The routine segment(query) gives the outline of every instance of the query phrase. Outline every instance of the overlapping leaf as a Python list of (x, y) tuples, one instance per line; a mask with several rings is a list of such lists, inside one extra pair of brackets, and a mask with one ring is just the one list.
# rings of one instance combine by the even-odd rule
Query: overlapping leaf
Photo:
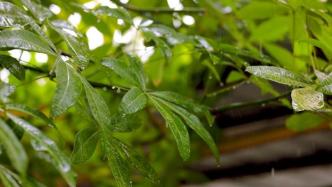
[(19, 177), (20, 176), (18, 176), (14, 173), (8, 169), (3, 166), (0, 166), (0, 177), (2, 182), (5, 187), (21, 187), (21, 183), (22, 183)]
[(111, 114), (105, 100), (103, 98), (84, 78), (81, 78), (83, 85), (86, 97), (90, 111), (95, 120), (96, 122), (97, 120), (98, 125), (103, 128), (106, 127), (111, 128), (113, 127), (109, 126), (110, 118)]
[(185, 160), (189, 159), (190, 155), (190, 140), (189, 135), (187, 129), (185, 125), (179, 116), (172, 112), (170, 108), (169, 108), (164, 104), (153, 98), (151, 100), (153, 104), (163, 117), (165, 119), (167, 127), (169, 127), (175, 139), (180, 154), (183, 159)]
[(80, 78), (75, 71), (75, 70), (71, 65), (66, 62), (64, 62), (59, 56), (56, 62), (56, 64), (57, 89), (52, 103), (52, 110), (51, 112), (53, 116), (57, 116), (61, 114), (67, 110), (70, 107), (75, 104), (77, 100), (81, 94), (82, 88), (82, 84)]
[(208, 132), (200, 121), (198, 117), (191, 113), (186, 110), (180, 106), (173, 103), (168, 102), (158, 98), (155, 99), (163, 103), (167, 106), (174, 112), (182, 118), (186, 124), (187, 125), (197, 133), (208, 145), (212, 151), (217, 161), (218, 159), (219, 161), (219, 152), (217, 147), (214, 141), (209, 132)]
[(52, 16), (53, 15), (51, 11), (45, 7), (40, 4), (35, 2), (32, 0), (20, 0), (21, 3), (27, 8), (28, 8), (32, 15), (36, 18), (37, 18), (40, 23), (44, 21), (46, 19)]
[(22, 145), (14, 133), (5, 122), (0, 119), (0, 141), (4, 147), (9, 158), (12, 164), (17, 171), (24, 176), (26, 172), (28, 164), (28, 159), (24, 149)]
[(138, 87), (144, 90), (145, 89), (146, 81), (146, 77), (145, 77), (142, 64), (137, 58), (128, 56), (124, 56), (124, 57), (118, 59), (114, 59), (108, 58), (104, 59), (102, 63), (105, 67), (107, 67), (111, 69), (118, 75), (133, 85)]
[(126, 113), (124, 114), (129, 114), (134, 113), (144, 108), (147, 102), (147, 97), (143, 91), (136, 87), (132, 87), (123, 97), (120, 106), (122, 112)]
[(5, 55), (0, 55), (0, 67), (6, 68), (6, 69), (18, 79), (20, 80), (24, 80), (25, 78), (25, 71), (24, 67), (20, 64), (18, 60), (12, 57)]
[(0, 32), (0, 48), (5, 49), (12, 49), (12, 48), (16, 49), (20, 49), (29, 51), (33, 51), (37, 52), (44, 53), (51, 55), (55, 55), (54, 53), (46, 41), (41, 38), (37, 35), (29, 31), (25, 30), (5, 30)]
[(56, 20), (49, 23), (50, 26), (63, 38), (70, 49), (74, 54), (77, 59), (80, 63), (80, 64), (83, 68), (87, 66), (90, 57), (89, 52), (88, 46), (84, 40), (83, 36), (78, 32), (76, 30), (71, 24), (65, 21), (60, 20)]
[(52, 161), (57, 169), (62, 175), (67, 182), (70, 187), (72, 187), (76, 186), (76, 175), (73, 171), (71, 167), (69, 159), (57, 146), (55, 142), (46, 136), (38, 129), (24, 120), (12, 114), (8, 113), (8, 117), (16, 124), (20, 127), (24, 129), (25, 131), (32, 139), (34, 141), (38, 144), (39, 148), (37, 149), (45, 151), (51, 156), (52, 160)]
[(166, 91), (157, 91), (155, 92), (151, 92), (150, 94), (157, 97), (161, 98), (174, 104), (179, 105), (184, 108), (195, 113), (199, 114), (203, 114), (206, 118), (211, 127), (214, 121), (214, 118), (211, 114), (208, 107), (195, 103), (194, 101), (183, 96), (174, 92)]
[(37, 110), (35, 110), (25, 105), (21, 104), (12, 103), (8, 103), (7, 105), (6, 103), (6, 109), (9, 110), (13, 110), (25, 113), (26, 114), (31, 115), (44, 121), (45, 122), (49, 125), (53, 127), (55, 127), (55, 126), (54, 122), (43, 113)]
[(91, 157), (95, 151), (99, 138), (99, 131), (98, 131), (94, 128), (86, 128), (77, 133), (75, 140), (74, 149), (72, 155), (72, 160), (74, 164), (82, 163), (86, 161), (91, 158)]
[(56, 49), (54, 45), (37, 23), (29, 16), (25, 13), (25, 11), (13, 4), (8, 2), (1, 1), (0, 4), (0, 26), (3, 27), (18, 27), (23, 28), (23, 27), (28, 25), (42, 38), (53, 48), (51, 49)]

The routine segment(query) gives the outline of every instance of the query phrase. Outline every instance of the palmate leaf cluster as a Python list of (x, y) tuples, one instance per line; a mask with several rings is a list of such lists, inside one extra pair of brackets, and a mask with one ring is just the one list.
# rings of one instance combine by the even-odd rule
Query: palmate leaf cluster
[[(318, 112), (328, 116), (331, 112), (330, 99), (332, 92), (332, 67), (330, 61), (332, 57), (330, 4), (324, 2), (304, 0), (270, 1), (255, 0), (247, 1), (183, 1), (185, 9), (179, 11), (167, 8), (167, 2), (144, 0), (132, 0), (128, 5), (115, 0), (115, 4), (101, 3), (90, 9), (83, 5), (84, 1), (77, 0), (70, 2), (55, 0), (13, 0), (0, 2), (0, 67), (10, 72), (12, 81), (1, 82), (0, 89), (1, 112), (0, 127), (0, 141), (8, 162), (0, 162), (0, 179), (5, 186), (53, 186), (35, 176), (43, 176), (43, 172), (30, 174), (36, 165), (33, 156), (43, 160), (57, 172), (69, 186), (77, 186), (77, 173), (81, 175), (79, 168), (89, 162), (94, 169), (107, 165), (113, 176), (112, 184), (125, 187), (131, 186), (143, 176), (143, 181), (153, 186), (159, 186), (176, 173), (171, 174), (166, 170), (173, 167), (172, 161), (166, 162), (173, 153), (161, 154), (152, 152), (161, 149), (171, 141), (177, 148), (174, 167), (180, 167), (177, 156), (181, 157), (184, 163), (194, 157), (191, 141), (196, 135), (204, 141), (218, 163), (219, 151), (214, 138), (210, 133), (218, 107), (219, 97), (234, 90), (237, 86), (227, 86), (249, 82), (271, 96), (278, 97), (282, 95), (269, 81), (291, 86), (291, 106), (286, 99), (281, 100), (281, 104), (287, 107), (292, 106), (295, 112), (308, 111), (292, 115), (286, 122), (287, 127), (292, 130), (299, 131), (314, 127), (326, 121)], [(154, 49), (152, 56), (145, 62), (126, 42), (118, 45), (111, 41), (118, 29), (137, 31), (135, 38), (143, 38), (145, 47)], [(90, 50), (85, 33), (87, 25), (96, 27), (103, 33), (106, 43), (95, 50)], [(33, 54), (42, 53), (48, 56), (47, 64), (38, 65), (22, 60), (23, 53), (28, 51)], [(144, 148), (134, 137), (149, 137), (150, 129), (157, 129), (157, 149), (153, 145)], [(26, 85), (42, 77), (57, 84), (52, 88), (44, 85), (45, 94)], [(183, 14), (195, 13), (196, 26), (185, 28), (176, 25)], [(85, 25), (72, 25), (68, 20), (67, 12), (80, 14)], [(55, 15), (47, 8), (56, 4), (66, 13)], [(46, 107), (47, 116), (36, 107), (30, 107), (26, 104), (35, 99), (38, 106)], [(29, 92), (36, 92), (37, 98), (28, 98), (22, 95), (22, 90)], [(144, 127), (149, 127), (146, 134), (137, 130), (141, 121), (145, 122)], [(168, 175), (161, 176), (153, 169), (155, 165), (161, 170), (165, 169)], [(17, 59), (10, 53), (14, 49), (22, 53)], [(176, 185), (181, 179), (174, 177), (177, 182), (169, 181), (168, 186)], [(148, 154), (155, 157), (152, 165), (146, 157)], [(103, 171), (95, 173), (104, 177), (110, 177)], [(38, 76), (31, 80), (31, 72), (35, 72)], [(186, 5), (197, 7), (186, 10)], [(142, 115), (150, 120), (141, 120)], [(191, 100), (187, 95), (195, 95)], [(201, 103), (205, 100), (209, 107)], [(148, 6), (139, 8), (144, 3)]]

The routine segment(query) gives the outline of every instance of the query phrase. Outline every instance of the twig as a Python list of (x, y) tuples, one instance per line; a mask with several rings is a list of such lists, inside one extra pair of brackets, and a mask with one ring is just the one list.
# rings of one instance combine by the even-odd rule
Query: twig
[(234, 103), (217, 108), (213, 109), (212, 110), (213, 113), (218, 112), (223, 112), (225, 111), (234, 109), (247, 107), (252, 106), (263, 105), (268, 103), (273, 102), (286, 97), (290, 95), (290, 92), (287, 92), (287, 93), (280, 95), (276, 97), (265, 99), (258, 100), (249, 102), (242, 102)]
[(162, 14), (171, 14), (175, 13), (192, 14), (197, 14), (195, 13), (201, 14), (205, 13), (205, 10), (203, 8), (199, 8), (191, 7), (185, 8), (181, 10), (176, 10), (164, 7), (154, 8), (141, 8), (134, 6), (122, 3), (121, 2), (117, 0), (113, 0), (112, 2), (126, 9), (134, 12), (143, 13)]
[[(95, 88), (99, 88), (106, 89), (110, 90), (119, 94), (121, 90), (128, 90), (128, 88), (123, 87), (116, 85), (111, 85), (97, 82), (91, 81), (87, 81)], [(54, 75), (49, 73), (49, 72), (42, 69), (41, 68), (33, 67), (27, 65), (23, 65), (24, 68), (35, 72), (44, 74), (46, 75), (42, 77), (49, 77), (52, 81), (52, 79), (54, 76)]]

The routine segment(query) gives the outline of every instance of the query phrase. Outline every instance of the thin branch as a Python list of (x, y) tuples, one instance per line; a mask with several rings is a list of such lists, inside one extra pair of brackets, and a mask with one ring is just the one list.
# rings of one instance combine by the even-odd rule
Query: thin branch
[(290, 96), (290, 92), (287, 92), (287, 93), (280, 95), (276, 97), (265, 99), (258, 100), (249, 102), (242, 102), (234, 103), (217, 108), (213, 109), (212, 108), (212, 113), (220, 112), (224, 112), (225, 111), (234, 109), (247, 107), (251, 106), (264, 105), (278, 100), (286, 97)]
[[(123, 87), (116, 85), (111, 85), (97, 82), (91, 81), (87, 81), (95, 88), (100, 88), (110, 90), (119, 94), (123, 90), (128, 90), (128, 88)], [(34, 72), (45, 74), (46, 75), (42, 77), (48, 77), (52, 80), (53, 77), (54, 79), (54, 75), (49, 73), (49, 72), (40, 68), (30, 66), (26, 65), (23, 65), (24, 68)]]
[(205, 10), (203, 8), (189, 7), (185, 8), (181, 10), (176, 10), (164, 7), (154, 8), (141, 8), (134, 6), (122, 3), (120, 1), (116, 0), (112, 1), (112, 2), (126, 9), (134, 12), (143, 13), (162, 14), (171, 14), (175, 13), (192, 14), (201, 14), (205, 13)]

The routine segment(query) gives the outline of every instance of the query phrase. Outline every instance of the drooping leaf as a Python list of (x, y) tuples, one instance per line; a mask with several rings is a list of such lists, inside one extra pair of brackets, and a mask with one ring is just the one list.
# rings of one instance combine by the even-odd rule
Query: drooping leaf
[(147, 102), (147, 97), (143, 91), (136, 87), (133, 87), (124, 95), (120, 104), (120, 110), (126, 114), (129, 114), (134, 113), (144, 108)]
[(322, 117), (316, 114), (307, 112), (303, 112), (305, 113), (295, 114), (294, 114), (288, 118), (287, 117), (286, 125), (288, 129), (298, 132), (310, 129), (318, 126), (321, 125), (324, 120)]
[(0, 166), (0, 176), (2, 183), (5, 187), (21, 187), (21, 183), (22, 183), (18, 175), (14, 173), (8, 169), (1, 165)]
[(189, 135), (187, 129), (185, 125), (179, 116), (174, 113), (166, 106), (162, 103), (155, 99), (150, 97), (153, 104), (163, 117), (165, 119), (167, 127), (169, 127), (175, 139), (180, 155), (183, 159), (183, 160), (187, 160), (190, 156), (190, 140)]
[(51, 55), (55, 55), (54, 53), (46, 41), (45, 41), (37, 35), (29, 31), (25, 30), (5, 30), (0, 32), (0, 48), (3, 49), (11, 49), (11, 48), (37, 52), (44, 53)]
[(125, 158), (129, 161), (130, 165), (133, 169), (138, 170), (140, 173), (141, 174), (148, 179), (153, 183), (159, 183), (159, 180), (155, 171), (147, 161), (147, 160), (130, 147), (119, 140), (114, 138), (112, 139), (113, 145), (116, 145), (123, 153)]
[(70, 49), (74, 54), (75, 56), (73, 57), (77, 58), (80, 63), (81, 67), (85, 68), (88, 64), (90, 56), (88, 46), (86, 42), (84, 40), (83, 36), (78, 32), (76, 30), (71, 24), (65, 21), (60, 20), (56, 20), (49, 23), (50, 26), (63, 38)]
[(36, 18), (37, 18), (40, 23), (41, 23), (46, 19), (52, 16), (53, 15), (51, 11), (45, 7), (43, 6), (39, 3), (37, 3), (32, 0), (20, 0), (23, 5), (27, 8), (28, 8), (32, 15)]
[(103, 148), (105, 154), (108, 159), (109, 166), (112, 172), (112, 174), (115, 179), (115, 183), (116, 183), (118, 187), (128, 187), (132, 186), (132, 183), (130, 177), (130, 166), (129, 166), (127, 161), (122, 157), (121, 153), (117, 147), (112, 144), (110, 140), (110, 137), (104, 134), (101, 140), (101, 144)]
[(214, 155), (217, 161), (219, 161), (220, 157), (218, 149), (214, 141), (209, 132), (208, 132), (200, 121), (198, 117), (193, 114), (189, 112), (183, 108), (175, 104), (165, 101), (162, 100), (158, 98), (154, 98), (157, 100), (158, 100), (163, 103), (167, 106), (174, 112), (182, 118), (188, 126), (192, 129), (207, 143)]
[(246, 72), (247, 71), (258, 77), (260, 77), (266, 79), (283, 84), (296, 87), (302, 87), (306, 86), (312, 82), (303, 76), (299, 74), (294, 73), (282, 68), (269, 66), (250, 66), (246, 68)]
[(128, 56), (124, 56), (124, 57), (116, 59), (107, 58), (103, 60), (102, 64), (106, 67), (110, 68), (111, 69), (118, 75), (130, 83), (140, 88), (145, 89), (146, 81), (146, 77), (145, 77), (143, 68), (142, 64), (137, 58)]
[(81, 94), (82, 88), (82, 84), (80, 79), (75, 70), (71, 65), (66, 62), (64, 62), (59, 56), (56, 61), (56, 72), (57, 84), (57, 88), (52, 104), (52, 108), (51, 112), (53, 116), (57, 116), (61, 114), (67, 110), (70, 107), (74, 105)]
[(55, 126), (54, 122), (43, 113), (37, 110), (35, 110), (25, 105), (21, 104), (12, 103), (8, 103), (7, 105), (6, 103), (6, 109), (9, 110), (13, 110), (22, 112), (35, 117), (40, 119), (47, 123), (49, 125), (53, 127), (55, 127)]
[(28, 164), (28, 158), (22, 145), (14, 133), (8, 126), (5, 122), (0, 119), (0, 141), (1, 143), (4, 147), (8, 156), (12, 164), (17, 171), (24, 176), (26, 172)]
[(132, 19), (130, 15), (127, 11), (126, 9), (120, 8), (111, 8), (104, 6), (98, 8), (93, 12), (97, 15), (105, 15), (119, 19), (123, 19), (122, 20), (130, 25), (132, 24)]
[(107, 104), (103, 97), (83, 78), (81, 78), (85, 92), (86, 97), (90, 111), (95, 120), (102, 128), (107, 127), (113, 129), (111, 128), (113, 127), (109, 126), (111, 113), (110, 112)]
[(324, 106), (324, 97), (323, 93), (315, 91), (314, 89), (310, 88), (298, 88), (300, 89), (296, 89), (292, 90), (291, 96), (292, 98), (292, 106), (295, 111), (303, 111), (305, 110), (314, 111), (322, 109)]
[(74, 147), (74, 149), (72, 153), (72, 159), (73, 163), (77, 164), (82, 163), (90, 159), (93, 154), (95, 151), (99, 138), (99, 131), (98, 131), (94, 128), (86, 128), (77, 133), (75, 140)]
[(194, 101), (181, 95), (174, 92), (166, 91), (158, 91), (154, 92), (148, 93), (163, 99), (170, 102), (180, 106), (188, 110), (198, 114), (203, 114), (206, 118), (211, 127), (214, 121), (214, 118), (210, 112), (208, 107), (206, 106), (195, 103)]
[(51, 157), (54, 164), (56, 168), (61, 174), (64, 178), (70, 187), (75, 187), (76, 185), (76, 175), (72, 169), (70, 163), (69, 159), (57, 146), (55, 142), (46, 136), (38, 129), (24, 120), (18, 117), (17, 117), (10, 113), (8, 113), (8, 117), (16, 124), (25, 130), (25, 131), (32, 139), (34, 141), (39, 145), (38, 150), (46, 151)]
[(25, 70), (23, 66), (14, 58), (10, 56), (4, 55), (0, 55), (0, 66), (4, 68), (5, 68), (18, 79), (20, 80), (24, 80), (25, 78)]

